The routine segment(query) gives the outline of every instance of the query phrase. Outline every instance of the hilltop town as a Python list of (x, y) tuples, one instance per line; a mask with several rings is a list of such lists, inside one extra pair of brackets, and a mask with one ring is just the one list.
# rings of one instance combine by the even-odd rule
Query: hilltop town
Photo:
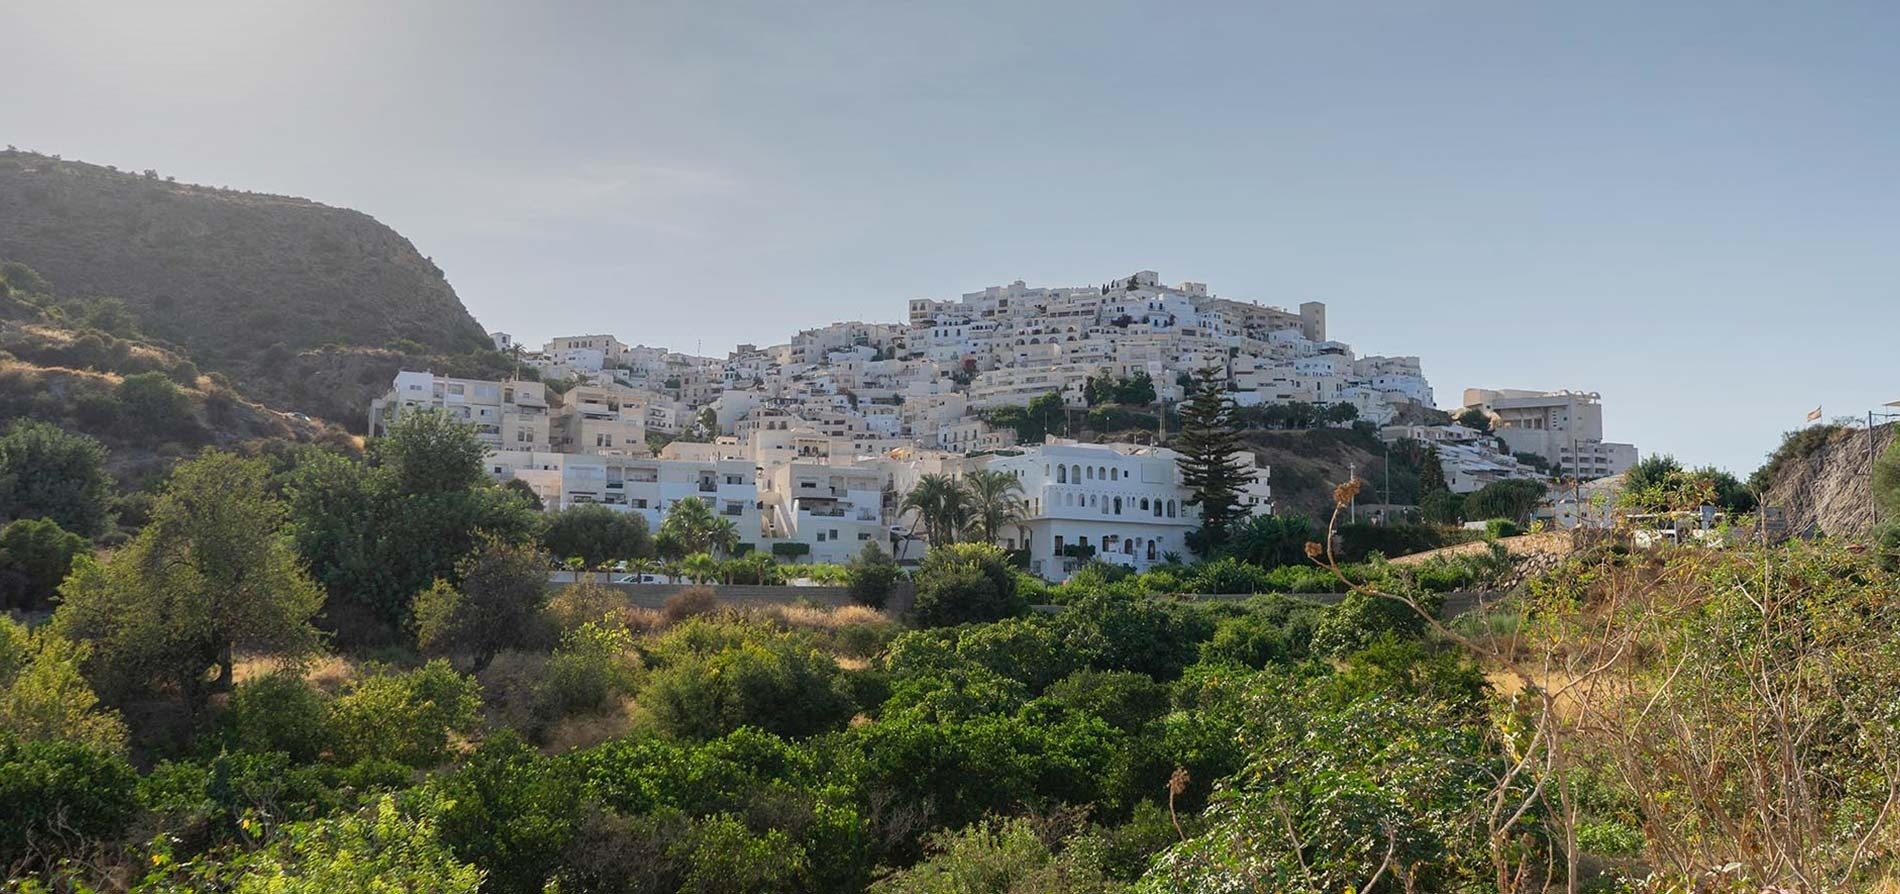
[[(598, 334), (555, 337), (534, 351), (497, 331), (494, 346), (515, 359), (517, 373), (503, 380), (473, 380), (404, 369), (368, 411), (372, 436), (409, 411), (432, 408), (469, 422), (491, 450), (485, 467), (497, 481), (521, 481), (551, 510), (592, 503), (643, 514), (654, 527), (679, 500), (698, 497), (735, 524), (744, 545), (790, 561), (845, 562), (872, 540), (904, 552), (920, 526), (896, 507), (924, 476), (1006, 468), (1022, 482), (1027, 517), (1000, 544), (1025, 551), (1032, 572), (1060, 581), (1091, 557), (1142, 570), (1187, 554), (1186, 534), (1199, 524), (1167, 443), (1171, 420), (1197, 370), (1217, 369), (1235, 406), (1265, 426), (1364, 427), (1384, 442), (1426, 445), (1438, 459), (1449, 492), (1464, 495), (1508, 479), (1553, 483), (1607, 478), (1635, 465), (1635, 446), (1603, 441), (1602, 406), (1593, 393), (1471, 389), (1455, 424), (1438, 409), (1419, 357), (1362, 355), (1328, 333), (1326, 304), (1308, 300), (1292, 310), (1218, 296), (1200, 282), (1165, 285), (1155, 271), (1142, 271), (1101, 285), (1042, 289), (1019, 281), (944, 300), (912, 299), (905, 323), (839, 322), (798, 332), (782, 345), (741, 345), (724, 358), (696, 356)], [(1249, 454), (1238, 459), (1255, 470), (1243, 500), (1254, 515), (1273, 514), (1272, 468)]]

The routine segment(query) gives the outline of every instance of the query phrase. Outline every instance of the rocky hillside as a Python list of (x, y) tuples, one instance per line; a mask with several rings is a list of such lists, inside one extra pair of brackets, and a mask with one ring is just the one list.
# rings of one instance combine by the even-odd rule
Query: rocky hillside
[(61, 299), (105, 297), (121, 300), (145, 333), (183, 347), (197, 364), (238, 377), (277, 379), (284, 356), (326, 344), (379, 348), (393, 345), (416, 352), (463, 353), (488, 347), (482, 327), (467, 312), (437, 266), (399, 234), (365, 214), (301, 199), (197, 186), (9, 149), (0, 155), (0, 259), (25, 263), (56, 285)]
[[(29, 292), (8, 282), (25, 277), (16, 269), (0, 264), (0, 428), (20, 419), (40, 420), (97, 438), (108, 448), (108, 468), (128, 486), (139, 487), (163, 473), (175, 459), (207, 446), (251, 452), (278, 450), (290, 445), (320, 443), (346, 450), (360, 449), (355, 439), (342, 430), (302, 414), (267, 407), (243, 393), (222, 373), (206, 373), (172, 346), (138, 333), (127, 321), (77, 320), (50, 295)], [(116, 332), (97, 328), (94, 323), (115, 324)]]
[(1854, 537), (1867, 533), (1873, 527), (1873, 511), (1870, 500), (1870, 437), (1875, 456), (1885, 452), (1895, 441), (1895, 426), (1888, 424), (1871, 430), (1823, 425), (1792, 434), (1750, 483), (1765, 487), (1764, 504), (1781, 509), (1792, 532), (1823, 534), (1838, 537)]

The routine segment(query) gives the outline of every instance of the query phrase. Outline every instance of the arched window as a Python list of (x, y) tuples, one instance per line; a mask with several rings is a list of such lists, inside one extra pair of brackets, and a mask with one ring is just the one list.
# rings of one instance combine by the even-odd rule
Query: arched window
[(1079, 465), (1072, 465), (1070, 468), (1070, 477), (1072, 482), (1079, 483), (1083, 480), (1081, 468)]
[(1114, 514), (1118, 515), (1122, 514), (1122, 500), (1119, 496), (1113, 499), (1113, 510)]
[(1105, 467), (1097, 467), (1098, 476), (1105, 479), (1107, 476)]
[(1166, 511), (1167, 517), (1172, 518), (1176, 517), (1177, 513), (1176, 500), (1169, 500), (1166, 505)]
[(1124, 555), (1135, 556), (1136, 540), (1131, 538), (1124, 541), (1123, 548)]
[(1111, 468), (1111, 480), (1120, 480), (1119, 470), (1118, 468)]
[(1140, 510), (1145, 511), (1149, 510), (1150, 506), (1150, 500), (1147, 498), (1141, 498), (1139, 504)]
[(1068, 482), (1067, 467), (1057, 467), (1057, 475), (1058, 483), (1065, 484)]
[(1152, 562), (1157, 560), (1157, 542), (1150, 538), (1147, 542), (1147, 557), (1148, 561)]
[(1090, 468), (1085, 470), (1086, 476), (1089, 480), (1093, 480), (1095, 477), (1094, 473), (1094, 469)]

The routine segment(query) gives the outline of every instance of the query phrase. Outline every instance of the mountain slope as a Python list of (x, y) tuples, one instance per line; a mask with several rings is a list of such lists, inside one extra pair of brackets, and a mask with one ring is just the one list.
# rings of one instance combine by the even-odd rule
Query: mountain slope
[(184, 347), (198, 364), (237, 375), (269, 377), (285, 353), (329, 343), (378, 348), (403, 339), (435, 353), (460, 353), (488, 347), (487, 337), (436, 267), (404, 237), (365, 214), (301, 199), (188, 185), (10, 149), (0, 155), (0, 258), (25, 263), (56, 284), (60, 295), (121, 299), (146, 333)]

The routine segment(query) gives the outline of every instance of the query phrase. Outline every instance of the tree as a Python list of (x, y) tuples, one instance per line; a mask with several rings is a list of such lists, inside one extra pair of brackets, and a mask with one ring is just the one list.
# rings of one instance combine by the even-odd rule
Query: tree
[(1200, 552), (1207, 554), (1225, 542), (1233, 524), (1247, 514), (1238, 494), (1251, 480), (1252, 475), (1234, 417), (1236, 407), (1225, 392), (1220, 368), (1206, 367), (1196, 371), (1194, 392), (1181, 410), (1182, 430), (1176, 442), (1183, 484), (1193, 493), (1185, 504), (1201, 508)]
[(1452, 421), (1456, 424), (1485, 433), (1491, 433), (1493, 429), (1493, 421), (1490, 415), (1479, 407), (1467, 407), (1456, 411), (1451, 414)]
[(104, 469), (105, 450), (94, 438), (70, 433), (44, 422), (22, 421), (15, 424), (0, 440), (0, 519), (49, 518), (65, 530), (90, 538), (104, 534), (109, 523), (110, 481)]
[(78, 742), (113, 754), (123, 750), (127, 731), (116, 712), (100, 707), (98, 698), (84, 678), (80, 665), (86, 657), (86, 647), (73, 643), (46, 629), (30, 633), (25, 626), (0, 614), (0, 729), (25, 742), (60, 740)]
[(883, 607), (900, 575), (896, 561), (874, 541), (867, 541), (857, 556), (847, 566), (849, 586), (852, 599), (860, 604), (879, 609)]
[(154, 435), (176, 434), (190, 416), (190, 399), (171, 378), (163, 373), (153, 371), (126, 376), (117, 387), (116, 395), (123, 418), (131, 420), (142, 430)]
[(1320, 539), (1309, 520), (1302, 516), (1257, 516), (1250, 519), (1235, 530), (1227, 545), (1227, 554), (1264, 568), (1307, 564), (1304, 549), (1306, 544)]
[(668, 510), (662, 522), (656, 542), (660, 554), (673, 559), (680, 559), (696, 553), (711, 553), (731, 548), (737, 541), (737, 528), (729, 520), (718, 517), (706, 502), (696, 497), (686, 497), (675, 502)]
[(971, 622), (992, 621), (1018, 614), (1025, 608), (1016, 590), (1016, 577), (1003, 550), (991, 544), (965, 543), (935, 547), (929, 551), (915, 576), (917, 589), (913, 609), (917, 623), (923, 626), (945, 626)]
[(69, 572), (74, 559), (88, 551), (90, 545), (83, 537), (64, 531), (53, 519), (19, 519), (0, 529), (0, 604), (32, 610), (51, 597)]
[(1024, 516), (1021, 481), (1011, 474), (998, 470), (977, 470), (966, 475), (961, 482), (968, 516), (965, 534), (978, 542), (995, 543), (1004, 530), (1020, 522)]
[(646, 558), (653, 555), (653, 543), (643, 516), (633, 512), (620, 512), (599, 504), (583, 504), (554, 513), (549, 517), (541, 539), (543, 547), (556, 558), (579, 557), (589, 568), (600, 568), (614, 561)]
[[(201, 709), (212, 690), (229, 688), (236, 649), (300, 657), (317, 649), (320, 640), (310, 621), (322, 605), (322, 594), (306, 576), (283, 534), (284, 508), (267, 494), (265, 462), (215, 450), (178, 465), (154, 506), (150, 523), (136, 538), (102, 565), (85, 560), (61, 588), (62, 601), (52, 626), (67, 638), (92, 644), (91, 675), (111, 681), (113, 692), (123, 693), (161, 685), (174, 689), (193, 712)], [(206, 670), (214, 668), (216, 677), (207, 687)]]
[(528, 545), (488, 539), (458, 565), (459, 590), (440, 580), (416, 599), (418, 645), (431, 652), (470, 654), (475, 672), (483, 671), (499, 651), (524, 645), (534, 635), (535, 622), (547, 601), (547, 557)]
[(284, 485), (290, 498), (293, 540), (312, 574), (328, 590), (328, 621), (349, 636), (372, 642), (410, 628), (412, 598), (439, 578), (455, 582), (457, 566), (486, 536), (512, 542), (532, 539), (541, 520), (517, 492), (493, 485), (483, 473), (479, 462), (484, 449), (471, 428), (433, 413), (416, 412), (399, 417), (386, 436), (372, 443), (368, 461), (360, 462), (315, 449), (298, 454)]
[(925, 528), (926, 535), (932, 547), (955, 543), (957, 533), (967, 528), (971, 517), (967, 505), (968, 495), (955, 479), (943, 474), (925, 474), (900, 503), (900, 511), (915, 512)]
[(411, 495), (453, 493), (474, 488), (486, 480), (481, 464), (487, 448), (473, 436), (472, 427), (442, 412), (417, 410), (404, 414), (390, 426), (384, 436), (372, 442), (370, 449), (373, 464), (386, 470), (398, 492)]
[(1492, 482), (1464, 497), (1462, 511), (1470, 520), (1489, 519), (1507, 519), (1521, 524), (1528, 522), (1533, 512), (1546, 495), (1547, 487), (1541, 482), (1529, 479), (1508, 479)]

